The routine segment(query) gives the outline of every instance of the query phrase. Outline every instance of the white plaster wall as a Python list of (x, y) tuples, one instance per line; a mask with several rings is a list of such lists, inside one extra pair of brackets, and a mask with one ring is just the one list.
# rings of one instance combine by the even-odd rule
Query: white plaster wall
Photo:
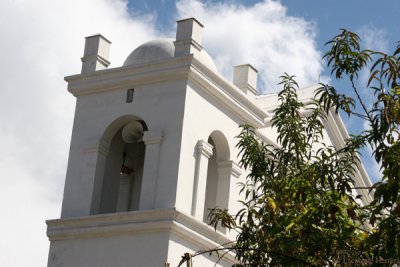
[[(170, 238), (168, 254), (168, 261), (171, 267), (178, 266), (182, 256), (186, 253), (193, 254), (201, 250), (212, 249), (216, 247), (205, 247), (194, 244), (185, 239), (182, 238), (178, 235), (171, 233)], [(209, 255), (209, 252), (201, 255), (197, 256), (192, 259), (193, 267), (231, 267), (234, 263), (226, 258), (222, 258), (217, 265), (218, 258), (216, 254)]]
[(174, 194), (178, 167), (182, 121), (185, 99), (184, 80), (166, 83), (135, 87), (134, 99), (132, 103), (126, 103), (126, 90), (114, 90), (91, 95), (78, 96), (75, 118), (70, 151), (62, 213), (62, 217), (69, 217), (89, 215), (95, 165), (97, 160), (96, 153), (92, 153), (98, 146), (100, 140), (109, 125), (118, 118), (127, 115), (137, 115), (145, 121), (150, 131), (159, 130), (163, 132), (164, 139), (161, 145), (159, 170), (160, 178), (158, 185), (156, 207), (172, 207), (175, 202)]
[(168, 248), (168, 241), (169, 237), (168, 233), (164, 232), (154, 233), (149, 232), (137, 235), (118, 235), (114, 236), (85, 239), (75, 239), (59, 241), (52, 241), (48, 261), (48, 267), (79, 267), (83, 266), (98, 267), (126, 267), (163, 266), (167, 258)]
[[(178, 182), (177, 186), (178, 190), (176, 205), (178, 209), (190, 214), (191, 210), (194, 183), (195, 167), (195, 148), (197, 141), (202, 140), (207, 141), (212, 132), (218, 130), (224, 134), (229, 144), (230, 155), (230, 159), (237, 163), (240, 161), (237, 157), (238, 152), (236, 148), (237, 139), (235, 137), (240, 133), (239, 125), (244, 123), (232, 113), (212, 97), (200, 89), (196, 84), (190, 83), (187, 90), (186, 97), (186, 104), (183, 127), (182, 138), (182, 142), (179, 171)], [(230, 196), (230, 201), (234, 207), (238, 197), (238, 189), (236, 185), (240, 179), (234, 179), (230, 182), (234, 184), (233, 191), (229, 192)], [(241, 178), (245, 176), (242, 173)]]
[(264, 143), (266, 143), (272, 145), (277, 144), (277, 140), (278, 134), (276, 130), (270, 126), (266, 127), (258, 129), (258, 134), (259, 132), (260, 136)]

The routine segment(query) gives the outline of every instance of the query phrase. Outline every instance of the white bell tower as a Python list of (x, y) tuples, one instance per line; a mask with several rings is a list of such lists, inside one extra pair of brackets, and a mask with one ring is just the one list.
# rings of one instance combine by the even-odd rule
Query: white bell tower
[[(234, 138), (239, 132), (238, 124), (250, 123), (257, 127), (263, 126), (267, 114), (254, 103), (256, 72), (251, 66), (245, 65), (235, 68), (233, 84), (219, 74), (211, 58), (202, 47), (202, 26), (195, 18), (178, 21), (176, 39), (161, 39), (148, 42), (135, 49), (127, 58), (122, 67), (108, 69), (110, 42), (100, 34), (86, 38), (81, 74), (66, 77), (69, 92), (76, 96), (76, 108), (61, 215), (60, 219), (47, 221), (49, 238), (51, 242), (48, 266), (114, 266), (176, 266), (184, 253), (213, 248), (235, 238), (220, 227), (216, 233), (207, 223), (208, 208), (218, 206), (235, 210), (238, 196), (237, 182), (245, 176), (238, 166)], [(194, 259), (197, 266), (214, 266), (216, 256), (203, 255)], [(234, 256), (228, 253), (217, 266), (231, 266), (234, 262)]]
[[(48, 261), (48, 267), (74, 266), (119, 267), (131, 266), (150, 267), (177, 266), (183, 254), (210, 249), (235, 240), (235, 234), (219, 226), (216, 231), (207, 224), (208, 209), (213, 207), (228, 208), (233, 215), (240, 207), (238, 182), (243, 182), (247, 174), (238, 166), (236, 139), (241, 124), (251, 124), (264, 142), (276, 145), (276, 131), (270, 127), (271, 111), (277, 103), (277, 95), (256, 96), (257, 70), (248, 64), (234, 67), (232, 83), (219, 74), (211, 58), (204, 50), (202, 44), (202, 25), (194, 18), (178, 21), (176, 39), (160, 39), (145, 43), (134, 50), (127, 58), (122, 67), (108, 69), (110, 42), (100, 34), (86, 38), (81, 74), (66, 77), (69, 92), (76, 96), (76, 108), (62, 208), (61, 218), (47, 221), (48, 229), (47, 234), (51, 243)], [(347, 134), (340, 117), (330, 113), (326, 122), (326, 137), (331, 144), (340, 149)], [(193, 264), (198, 267), (214, 266), (218, 259), (215, 255), (204, 254), (195, 258)], [(236, 262), (233, 253), (226, 253), (216, 266), (231, 266)], [(355, 178), (358, 186), (369, 185), (367, 176), (362, 166)], [(299, 91), (299, 97), (305, 101), (313, 96), (315, 86)]]

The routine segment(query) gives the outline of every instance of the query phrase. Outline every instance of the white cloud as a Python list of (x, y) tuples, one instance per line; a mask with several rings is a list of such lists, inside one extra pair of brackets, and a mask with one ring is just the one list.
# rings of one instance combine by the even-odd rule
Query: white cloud
[(285, 7), (278, 1), (266, 0), (249, 7), (240, 4), (234, 1), (219, 2), (191, 0), (179, 0), (177, 4), (178, 18), (195, 17), (205, 24), (204, 35), (204, 47), (212, 56), (219, 70), (226, 76), (231, 77), (232, 66), (249, 63), (257, 68), (263, 84), (259, 85), (260, 90), (269, 92), (276, 91), (279, 78), (284, 72), (297, 76), (297, 82), (303, 87), (312, 84), (316, 84), (323, 69), (320, 52), (317, 50), (315, 42), (316, 28), (314, 24), (299, 18), (287, 15)]
[(384, 52), (388, 52), (388, 39), (387, 32), (385, 29), (379, 28), (372, 26), (363, 26), (358, 32), (361, 39), (366, 48), (370, 49), (371, 50)]
[[(388, 38), (387, 33), (385, 29), (381, 29), (373, 26), (364, 26), (358, 30), (359, 35), (361, 39), (361, 43), (364, 48), (362, 49), (367, 49), (387, 53), (389, 48), (388, 42)], [(360, 72), (359, 81), (358, 83), (362, 89), (361, 88), (360, 92), (363, 97), (363, 99), (368, 108), (372, 107), (372, 102), (374, 98), (373, 90), (368, 88), (367, 87), (368, 81), (370, 77), (370, 68), (373, 64), (368, 64), (370, 65), (366, 67)], [(376, 56), (371, 59), (376, 59)], [(368, 129), (365, 126), (364, 129)]]
[(45, 220), (59, 217), (74, 109), (74, 98), (67, 91), (63, 76), (80, 73), (80, 58), (83, 54), (84, 37), (100, 32), (112, 41), (111, 56), (112, 66), (120, 66), (132, 49), (147, 40), (152, 39), (157, 35), (152, 16), (129, 15), (125, 2), (121, 0), (71, 0), (67, 1), (57, 0), (20, 1), (0, 1), (0, 31), (2, 35), (0, 46), (2, 57), (0, 86), (1, 90), (0, 105), (0, 146), (2, 150), (0, 157), (0, 209), (3, 215), (0, 224), (0, 262), (2, 266), (46, 266), (48, 249)]

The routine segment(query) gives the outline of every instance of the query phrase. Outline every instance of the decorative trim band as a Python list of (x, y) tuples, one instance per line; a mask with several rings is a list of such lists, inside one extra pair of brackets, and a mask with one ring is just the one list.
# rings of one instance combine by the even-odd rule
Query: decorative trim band
[(199, 140), (196, 145), (196, 150), (197, 154), (200, 154), (208, 158), (210, 158), (213, 154), (213, 146), (207, 142), (206, 142), (203, 140)]

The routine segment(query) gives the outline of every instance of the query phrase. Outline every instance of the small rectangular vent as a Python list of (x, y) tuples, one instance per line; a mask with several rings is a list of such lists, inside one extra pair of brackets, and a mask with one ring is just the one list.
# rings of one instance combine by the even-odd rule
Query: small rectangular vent
[(134, 88), (130, 88), (132, 89), (128, 89), (127, 92), (126, 103), (130, 103), (133, 102), (134, 92)]

